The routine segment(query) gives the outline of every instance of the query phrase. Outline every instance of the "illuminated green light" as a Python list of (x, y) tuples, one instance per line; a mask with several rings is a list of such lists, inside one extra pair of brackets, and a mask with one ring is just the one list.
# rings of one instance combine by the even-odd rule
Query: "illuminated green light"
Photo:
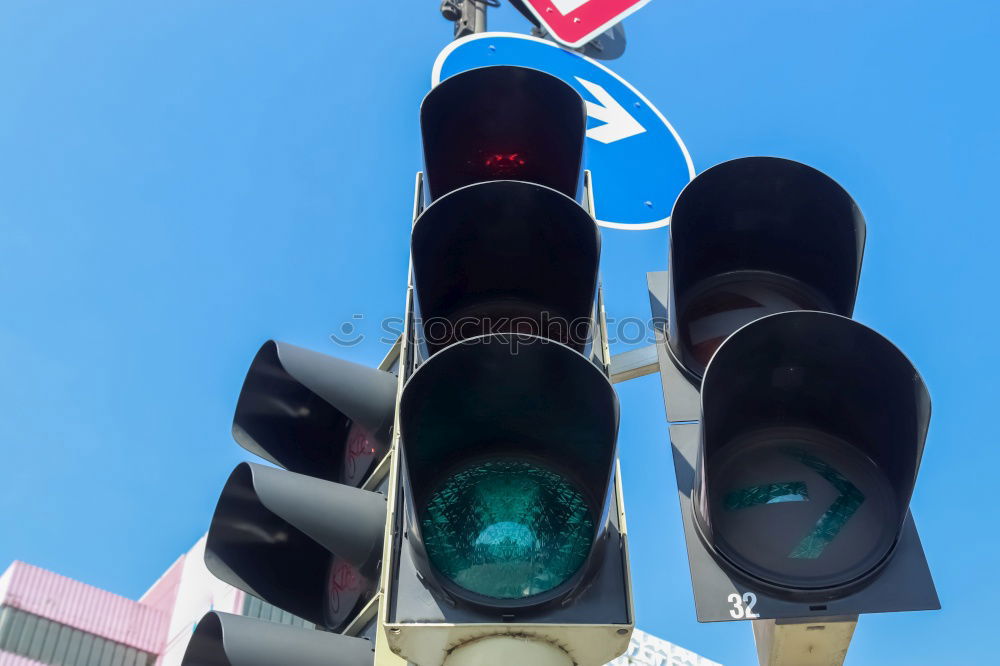
[(579, 570), (588, 555), (593, 537), (594, 523), (583, 496), (564, 476), (528, 462), (503, 459), (482, 462), (451, 474), (432, 494), (425, 510), (422, 525), (427, 556), (439, 571), (459, 586), (480, 595), (502, 599), (520, 599), (548, 591), (563, 583)]

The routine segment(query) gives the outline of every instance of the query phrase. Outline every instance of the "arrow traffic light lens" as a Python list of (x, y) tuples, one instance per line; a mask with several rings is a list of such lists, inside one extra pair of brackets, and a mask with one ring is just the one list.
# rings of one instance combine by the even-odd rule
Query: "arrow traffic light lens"
[(817, 311), (793, 311), (765, 316), (737, 330), (719, 348), (706, 369), (702, 389), (702, 440), (696, 477), (696, 524), (715, 552), (748, 575), (782, 589), (840, 589), (870, 575), (891, 555), (907, 513), (929, 421), (930, 399), (922, 379), (907, 358), (883, 336), (847, 317)]
[(556, 472), (524, 460), (500, 458), (472, 464), (448, 476), (431, 495), (425, 510), (423, 526), (426, 550), (431, 562), (453, 582), (474, 593), (499, 599), (517, 599), (545, 592), (563, 583), (579, 570), (589, 554), (594, 526), (585, 498), (569, 479)]
[(854, 445), (819, 431), (804, 428), (766, 430), (727, 445), (713, 462), (714, 474), (709, 501), (716, 547), (730, 560), (759, 578), (803, 588), (828, 587), (854, 579), (873, 569), (892, 547), (897, 528), (890, 485), (881, 470)]

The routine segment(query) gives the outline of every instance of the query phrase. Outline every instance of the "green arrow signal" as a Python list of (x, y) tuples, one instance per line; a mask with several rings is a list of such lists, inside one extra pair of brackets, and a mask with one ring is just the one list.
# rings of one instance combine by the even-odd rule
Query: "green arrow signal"
[[(816, 472), (841, 493), (819, 519), (813, 530), (800, 541), (788, 557), (798, 559), (817, 559), (825, 548), (839, 533), (865, 500), (864, 494), (833, 467), (816, 457), (799, 449), (783, 448), (782, 452)], [(726, 510), (739, 510), (758, 505), (788, 502), (809, 501), (807, 485), (803, 482), (782, 482), (755, 486), (727, 493), (724, 503)]]

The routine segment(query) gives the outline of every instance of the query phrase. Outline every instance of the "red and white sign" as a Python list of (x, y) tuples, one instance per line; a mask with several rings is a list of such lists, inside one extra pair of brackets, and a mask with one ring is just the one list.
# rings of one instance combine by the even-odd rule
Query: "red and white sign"
[(539, 20), (548, 33), (557, 41), (569, 47), (576, 48), (590, 41), (648, 3), (651, 0), (523, 0), (524, 4)]

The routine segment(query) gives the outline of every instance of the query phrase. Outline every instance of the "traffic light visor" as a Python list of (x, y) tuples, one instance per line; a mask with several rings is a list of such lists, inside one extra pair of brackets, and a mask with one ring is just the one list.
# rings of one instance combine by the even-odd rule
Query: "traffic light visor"
[(875, 570), (890, 554), (906, 517), (930, 418), (930, 399), (922, 379), (907, 358), (884, 337), (851, 319), (823, 312), (801, 311), (770, 315), (741, 328), (723, 343), (707, 368), (702, 387), (702, 446), (699, 461), (696, 518), (716, 552), (751, 576), (780, 587), (807, 589), (843, 587)]
[(284, 343), (268, 341), (258, 351), (245, 378), (234, 416), (232, 431), (235, 440), (249, 451), (288, 470), (359, 487), (387, 450), (395, 403), (396, 378), (391, 374)]
[(181, 663), (182, 666), (274, 666), (278, 664), (294, 664), (298, 666), (361, 666), (374, 664), (372, 644), (367, 639), (345, 636), (258, 620), (238, 615), (213, 611), (206, 614), (197, 623)]
[(712, 354), (729, 335), (742, 326), (765, 315), (792, 310), (819, 310), (849, 316), (853, 313), (865, 236), (865, 220), (851, 196), (828, 176), (805, 165), (779, 158), (755, 157), (734, 160), (715, 166), (696, 177), (681, 193), (673, 209), (670, 228), (670, 350), (676, 360), (694, 377), (701, 377)]
[(420, 310), (423, 335), (431, 354), (459, 340), (491, 333), (518, 333), (538, 335), (566, 344), (581, 351), (589, 339), (600, 252), (600, 235), (594, 219), (572, 199), (548, 187), (520, 181), (497, 181), (466, 186), (445, 196), (426, 209), (415, 224), (411, 240), (415, 288)]
[(470, 183), (493, 180), (524, 180), (547, 186), (575, 198), (580, 181), (586, 121), (585, 102), (573, 88), (556, 77), (538, 70), (515, 66), (491, 66), (468, 70), (445, 79), (426, 95), (422, 103), (420, 113), (427, 181), (432, 201)]
[(568, 591), (580, 576), (602, 526), (615, 454), (618, 408), (613, 389), (604, 374), (584, 356), (563, 345), (537, 337), (494, 335), (466, 340), (442, 350), (422, 366), (406, 384), (401, 402), (402, 445), (416, 514), (412, 528), (439, 578), (443, 578), (454, 593), (467, 599), (524, 606), (543, 602)]
[(205, 555), (206, 566), (219, 579), (318, 625), (336, 628), (349, 619), (374, 592), (375, 565), (383, 535), (385, 516), (385, 498), (380, 494), (260, 465), (241, 463), (232, 473), (220, 497), (208, 534)]

